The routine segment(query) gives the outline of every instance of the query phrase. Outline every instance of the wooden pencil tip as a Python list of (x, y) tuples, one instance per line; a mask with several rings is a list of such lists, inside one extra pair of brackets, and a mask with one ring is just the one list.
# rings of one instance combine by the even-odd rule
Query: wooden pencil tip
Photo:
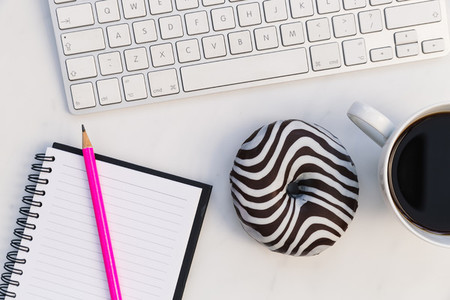
[(85, 148), (92, 147), (92, 145), (90, 141), (86, 131), (84, 125), (82, 125), (82, 146), (83, 150)]

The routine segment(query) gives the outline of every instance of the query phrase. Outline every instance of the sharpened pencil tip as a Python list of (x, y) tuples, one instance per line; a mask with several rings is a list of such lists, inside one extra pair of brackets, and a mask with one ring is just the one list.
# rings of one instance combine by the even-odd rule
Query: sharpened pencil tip
[(93, 148), (92, 147), (92, 145), (90, 141), (84, 126), (82, 123), (82, 147), (83, 149), (89, 147)]

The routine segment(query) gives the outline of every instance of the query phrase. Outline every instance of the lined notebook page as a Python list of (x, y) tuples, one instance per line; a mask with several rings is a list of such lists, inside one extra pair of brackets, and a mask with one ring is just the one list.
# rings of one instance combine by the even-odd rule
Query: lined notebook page
[[(197, 187), (100, 161), (96, 161), (100, 178), (123, 299), (172, 299), (176, 285), (202, 189)], [(17, 293), (19, 299), (109, 299), (109, 293), (84, 164), (82, 156), (49, 147), (46, 154), (57, 159), (44, 165), (52, 168), (52, 172), (40, 176), (49, 180), (49, 184), (37, 187), (46, 191), (45, 196), (38, 199), (43, 202), (43, 206), (33, 210), (39, 213), (39, 218), (33, 221), (36, 225), (36, 230), (26, 230), (33, 238), (32, 242), (23, 240), (22, 244), (30, 247), (30, 253), (18, 254), (27, 260), (21, 276), (13, 275), (13, 279), (20, 281), (20, 286), (11, 289)]]

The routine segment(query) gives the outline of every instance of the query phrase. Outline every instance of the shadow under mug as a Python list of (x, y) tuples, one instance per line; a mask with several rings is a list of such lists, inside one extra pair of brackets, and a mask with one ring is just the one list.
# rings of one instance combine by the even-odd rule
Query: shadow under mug
[(415, 235), (431, 243), (442, 246), (450, 247), (450, 103), (435, 105), (424, 109), (414, 114), (397, 127), (384, 115), (370, 106), (356, 101), (348, 111), (347, 115), (359, 128), (382, 148), (381, 156), (379, 162), (379, 180), (385, 198), (400, 221)]

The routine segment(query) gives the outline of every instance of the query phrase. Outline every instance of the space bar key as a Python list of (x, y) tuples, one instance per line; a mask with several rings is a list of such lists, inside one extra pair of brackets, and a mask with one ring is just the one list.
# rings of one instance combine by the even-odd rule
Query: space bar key
[(267, 79), (292, 75), (304, 73), (308, 72), (308, 67), (306, 50), (303, 48), (289, 50), (231, 59), (183, 67), (181, 69), (181, 74), (184, 90), (187, 92), (211, 88), (236, 84)]

